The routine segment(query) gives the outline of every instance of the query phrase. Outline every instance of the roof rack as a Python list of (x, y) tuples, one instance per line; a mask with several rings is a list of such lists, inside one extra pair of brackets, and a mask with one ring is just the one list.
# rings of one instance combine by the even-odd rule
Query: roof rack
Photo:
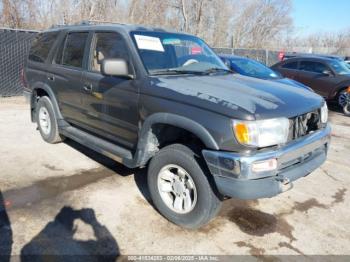
[(68, 26), (70, 25), (64, 24), (55, 24), (57, 25), (53, 25), (49, 28), (52, 29), (62, 27)]
[(83, 20), (79, 22), (74, 25), (88, 25), (105, 24), (116, 24), (123, 25), (123, 23), (114, 22), (110, 21), (98, 20)]
[(114, 24), (123, 25), (125, 24), (110, 21), (96, 20), (82, 20), (82, 21), (72, 24), (60, 24), (52, 25), (50, 28), (52, 29), (61, 27), (78, 26), (84, 26), (102, 24)]

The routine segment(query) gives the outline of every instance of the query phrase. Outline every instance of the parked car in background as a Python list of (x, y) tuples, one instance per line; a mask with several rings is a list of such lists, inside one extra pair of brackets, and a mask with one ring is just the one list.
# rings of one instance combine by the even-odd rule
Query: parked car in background
[(348, 66), (350, 69), (350, 57), (345, 57), (345, 62)]
[(319, 94), (329, 101), (336, 101), (344, 109), (346, 99), (348, 95), (347, 90), (350, 85), (350, 69), (344, 61), (336, 59), (323, 57), (296, 57), (278, 63), (271, 67), (272, 69), (281, 73), (285, 77), (291, 78), (312, 88), (315, 92)]
[(280, 73), (275, 71), (263, 64), (255, 60), (245, 57), (230, 55), (221, 54), (219, 56), (222, 60), (230, 69), (239, 74), (247, 76), (261, 79), (265, 80), (269, 80), (281, 83), (295, 86), (300, 88), (304, 88), (311, 91), (313, 90), (303, 84), (298, 82), (294, 80), (283, 77)]
[(299, 57), (322, 57), (327, 58), (334, 59), (342, 61), (344, 60), (344, 56), (334, 55), (318, 54), (308, 53), (286, 52), (288, 53), (282, 52), (280, 52), (278, 56), (279, 60), (282, 61), (292, 58)]

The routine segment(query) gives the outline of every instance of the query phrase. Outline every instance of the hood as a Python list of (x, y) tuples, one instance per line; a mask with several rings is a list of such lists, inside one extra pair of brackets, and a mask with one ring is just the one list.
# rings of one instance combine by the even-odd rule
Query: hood
[(278, 82), (283, 84), (292, 85), (296, 87), (303, 88), (308, 90), (314, 92), (311, 88), (299, 82), (292, 79), (286, 78), (278, 78), (280, 79), (276, 79), (272, 81)]
[(225, 75), (192, 76), (172, 76), (150, 77), (150, 86), (146, 92), (162, 97), (188, 104), (219, 113), (235, 119), (244, 119), (248, 120), (272, 118), (277, 117), (293, 117), (313, 110), (322, 106), (323, 100), (320, 96), (306, 89), (274, 81), (261, 80), (236, 74), (234, 75)]

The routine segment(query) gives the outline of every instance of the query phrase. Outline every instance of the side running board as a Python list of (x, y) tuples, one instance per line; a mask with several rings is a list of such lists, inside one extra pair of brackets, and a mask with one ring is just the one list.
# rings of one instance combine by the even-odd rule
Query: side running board
[(125, 149), (121, 147), (97, 137), (93, 136), (88, 133), (74, 127), (69, 125), (65, 126), (60, 126), (60, 133), (65, 136), (83, 145), (116, 161), (122, 163), (126, 163), (124, 162), (130, 163), (133, 157), (132, 152)]

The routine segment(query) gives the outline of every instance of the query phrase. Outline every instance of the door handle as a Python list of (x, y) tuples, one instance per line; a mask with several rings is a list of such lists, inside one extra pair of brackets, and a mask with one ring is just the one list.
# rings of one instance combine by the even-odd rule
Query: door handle
[(48, 80), (53, 81), (55, 80), (55, 77), (53, 75), (49, 75), (47, 78)]
[(88, 92), (92, 92), (92, 85), (90, 84), (85, 84), (83, 88), (84, 88), (84, 90)]

